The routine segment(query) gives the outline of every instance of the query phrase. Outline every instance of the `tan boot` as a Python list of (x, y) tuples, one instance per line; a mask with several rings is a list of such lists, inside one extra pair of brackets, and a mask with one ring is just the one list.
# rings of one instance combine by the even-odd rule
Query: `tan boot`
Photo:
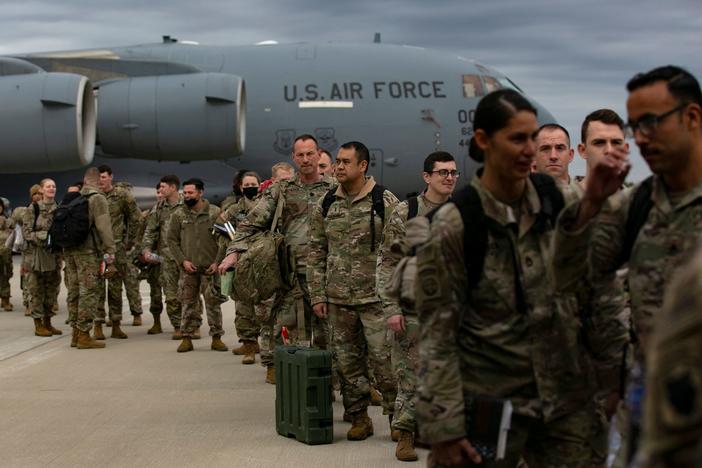
[(78, 331), (77, 327), (72, 327), (72, 335), (71, 342), (70, 346), (75, 348), (77, 346), (78, 336)]
[(275, 367), (273, 366), (268, 366), (267, 369), (265, 382), (267, 383), (275, 385), (276, 384), (276, 380)]
[(245, 340), (241, 342), (241, 345), (235, 348), (232, 348), (232, 353), (235, 355), (239, 355), (243, 356), (245, 353), (246, 346), (247, 340), (246, 342)]
[(347, 433), (347, 440), (364, 440), (373, 434), (373, 424), (367, 413), (367, 409), (352, 415), (352, 426)]
[(242, 364), (249, 365), (255, 363), (256, 344), (252, 341), (246, 341), (244, 347), (245, 345), (245, 351), (244, 356), (242, 360)]
[(95, 322), (94, 325), (93, 335), (95, 340), (105, 340), (105, 335), (104, 335), (102, 327), (102, 323), (99, 322)]
[(99, 342), (90, 336), (89, 332), (78, 330), (77, 345), (77, 349), (96, 349), (105, 348), (105, 343)]
[(393, 415), (389, 415), (389, 421), (391, 436), (391, 440), (394, 442), (398, 442), (400, 439), (401, 434), (401, 430), (393, 428), (392, 423), (393, 419)]
[(132, 326), (141, 326), (142, 324), (142, 319), (140, 314), (138, 315), (134, 315), (133, 317), (133, 321)]
[(400, 433), (400, 437), (397, 445), (395, 454), (397, 459), (401, 461), (414, 461), (418, 460), (418, 457), (414, 447), (414, 436), (413, 432), (401, 430)]
[(160, 320), (160, 315), (158, 314), (153, 314), (154, 319), (154, 323), (152, 327), (147, 331), (147, 334), (152, 335), (159, 334), (163, 332)]
[(111, 338), (122, 339), (126, 339), (129, 337), (121, 330), (120, 325), (120, 321), (118, 320), (113, 320), (112, 323), (112, 327)]
[(2, 300), (2, 307), (4, 311), (12, 311), (13, 309), (13, 307), (9, 300), (9, 297), (3, 297)]
[(381, 392), (376, 389), (377, 388), (371, 387), (370, 394), (370, 404), (373, 406), (381, 406), (383, 401), (383, 398)]
[(344, 411), (343, 417), (343, 421), (346, 422), (350, 423), (352, 422), (352, 418), (351, 414), (350, 414), (346, 411)]
[(44, 328), (45, 328), (50, 331), (53, 335), (62, 335), (62, 331), (58, 329), (53, 327), (51, 323), (51, 318), (45, 316), (43, 319)]
[(50, 337), (52, 336), (52, 332), (44, 327), (44, 326), (41, 319), (34, 318), (35, 331), (35, 335), (37, 336), (44, 337)]
[(192, 341), (190, 337), (183, 337), (181, 342), (178, 348), (177, 347), (177, 352), (181, 353), (186, 352), (192, 351), (194, 349), (193, 346)]
[(214, 335), (212, 338), (211, 349), (217, 351), (228, 351), (228, 347), (222, 342), (221, 337), (220, 335)]
[(172, 336), (172, 340), (182, 340), (182, 334), (180, 328), (176, 327), (175, 326)]

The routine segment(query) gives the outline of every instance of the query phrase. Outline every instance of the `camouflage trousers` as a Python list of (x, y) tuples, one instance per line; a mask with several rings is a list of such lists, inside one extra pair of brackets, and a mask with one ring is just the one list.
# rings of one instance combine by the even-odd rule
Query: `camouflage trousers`
[(0, 298), (9, 298), (11, 294), (10, 286), (10, 282), (13, 272), (12, 254), (10, 250), (0, 246)]
[(329, 304), (329, 316), (332, 333), (333, 350), (336, 354), (337, 366), (342, 391), (344, 407), (348, 413), (355, 413), (366, 409), (370, 401), (370, 390), (369, 367), (373, 369), (377, 387), (383, 397), (383, 414), (393, 414), (397, 391), (396, 384), (392, 371), (390, 331), (386, 328), (386, 323), (380, 302), (353, 306), (334, 304)]
[(256, 319), (255, 305), (241, 301), (235, 301), (235, 316), (234, 323), (237, 336), (240, 342), (247, 341), (257, 341), (260, 333), (260, 326)]
[(27, 289), (29, 290), (31, 317), (39, 319), (46, 317), (51, 317), (53, 314), (52, 306), (56, 303), (59, 292), (61, 281), (60, 266), (54, 270), (45, 272), (35, 271), (29, 271)]
[(254, 305), (254, 309), (257, 322), (260, 324), (259, 339), (261, 364), (265, 367), (274, 366), (274, 361), (273, 352), (276, 345), (274, 330), (275, 315), (274, 311), (279, 301), (277, 295), (258, 304)]
[(395, 411), (392, 424), (393, 429), (415, 432), (416, 426), (415, 395), (417, 380), (416, 374), (418, 367), (418, 347), (419, 327), (418, 318), (413, 315), (405, 315), (405, 331), (394, 334), (392, 346), (392, 363), (397, 381), (397, 396), (395, 402)]
[(142, 315), (142, 309), (141, 296), (139, 292), (139, 283), (136, 277), (132, 272), (127, 261), (127, 255), (122, 245), (118, 245), (115, 257), (115, 261), (112, 266), (116, 269), (116, 274), (107, 280), (103, 280), (102, 285), (99, 289), (100, 296), (94, 319), (98, 323), (104, 323), (106, 318), (105, 307), (105, 288), (104, 283), (107, 282), (107, 299), (110, 317), (111, 321), (121, 321), (123, 317), (122, 314), (123, 303), (122, 296), (122, 285), (124, 284), (130, 310), (132, 315)]
[(322, 349), (327, 349), (330, 338), (329, 324), (327, 320), (320, 319), (313, 313), (309, 293), (307, 286), (306, 276), (298, 274), (296, 283), (294, 288), (284, 294), (274, 310), (275, 316), (274, 335), (279, 338), (284, 325), (289, 333), (289, 340), (290, 344), (295, 344), (302, 340), (302, 336), (298, 327), (298, 316), (297, 312), (299, 307), (304, 308), (305, 332), (305, 341), (312, 339), (314, 345)]
[(99, 294), (99, 285), (102, 284), (102, 279), (99, 275), (100, 260), (93, 251), (87, 253), (72, 249), (66, 249), (64, 258), (67, 278), (69, 278), (68, 285), (67, 302), (69, 319), (69, 324), (85, 332), (89, 332), (93, 323), (93, 318), (98, 305)]
[(179, 283), (181, 271), (176, 261), (169, 258), (164, 258), (163, 262), (160, 266), (161, 280), (160, 282), (163, 289), (163, 295), (165, 296), (166, 310), (171, 325), (175, 328), (180, 327), (181, 319), (181, 311), (182, 307), (179, 297)]
[(30, 309), (30, 297), (28, 285), (28, 278), (30, 266), (29, 266), (26, 254), (23, 252), (21, 255), (21, 263), (22, 269), (25, 273), (21, 273), (20, 281), (20, 285), (22, 290), (23, 304), (26, 309)]
[(150, 302), (149, 311), (154, 315), (160, 315), (163, 310), (163, 301), (161, 281), (160, 279), (161, 275), (161, 265), (155, 265), (147, 271), (146, 281), (149, 285), (150, 293)]
[(180, 301), (182, 305), (182, 316), (180, 327), (183, 337), (192, 337), (195, 331), (199, 329), (202, 323), (202, 309), (198, 306), (201, 294), (204, 300), (210, 336), (224, 336), (222, 317), (221, 304), (228, 299), (220, 293), (220, 275), (206, 275), (202, 273), (187, 274), (183, 273), (180, 279)]

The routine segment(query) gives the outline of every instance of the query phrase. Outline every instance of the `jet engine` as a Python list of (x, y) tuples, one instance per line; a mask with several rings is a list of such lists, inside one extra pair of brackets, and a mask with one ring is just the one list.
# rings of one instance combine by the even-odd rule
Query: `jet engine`
[(106, 156), (167, 161), (188, 161), (222, 159), (238, 156), (244, 151), (246, 129), (245, 104), (245, 88), (243, 79), (234, 75), (218, 73), (194, 73), (189, 74), (134, 77), (108, 82), (101, 85), (98, 91), (98, 137), (101, 150)]
[(86, 77), (67, 73), (39, 73), (0, 75), (0, 163), (4, 173), (46, 172), (79, 168), (92, 162), (94, 153), (96, 120), (95, 101), (91, 84)]

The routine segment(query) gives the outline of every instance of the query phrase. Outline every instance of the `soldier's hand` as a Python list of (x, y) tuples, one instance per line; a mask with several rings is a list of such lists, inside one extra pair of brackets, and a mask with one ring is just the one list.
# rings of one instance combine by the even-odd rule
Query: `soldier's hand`
[(628, 150), (623, 147), (615, 147), (596, 162), (592, 170), (592, 175), (588, 177), (588, 181), (584, 197), (593, 203), (602, 204), (611, 195), (620, 189), (631, 167), (628, 156)]
[(405, 319), (403, 315), (393, 315), (387, 319), (387, 325), (389, 329), (396, 333), (405, 332)]
[(226, 256), (220, 264), (219, 267), (219, 274), (224, 275), (229, 268), (235, 267), (238, 260), (238, 253), (234, 252)]
[(326, 303), (318, 303), (313, 306), (313, 311), (316, 316), (323, 319), (327, 318), (328, 312)]
[(191, 274), (193, 274), (197, 272), (197, 268), (195, 267), (193, 263), (187, 260), (183, 260), (183, 267), (186, 273)]
[(217, 263), (214, 263), (210, 265), (206, 271), (206, 275), (213, 275), (218, 272), (218, 267)]
[(480, 454), (472, 447), (467, 438), (463, 438), (431, 445), (431, 454), (435, 464), (446, 465), (450, 466), (464, 464), (468, 461), (478, 464), (482, 461)]

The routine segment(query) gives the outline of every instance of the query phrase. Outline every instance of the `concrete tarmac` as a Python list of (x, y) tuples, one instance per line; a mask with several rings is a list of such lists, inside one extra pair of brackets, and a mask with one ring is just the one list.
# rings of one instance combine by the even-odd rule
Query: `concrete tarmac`
[[(338, 393), (334, 408), (334, 443), (329, 445), (310, 446), (279, 435), (275, 431), (275, 386), (265, 383), (265, 370), (260, 364), (243, 366), (240, 355), (211, 351), (206, 323), (201, 329), (203, 338), (194, 342), (195, 352), (176, 354), (178, 342), (170, 339), (172, 329), (163, 313), (165, 333), (153, 336), (145, 334), (152, 323), (148, 308), (149, 299), (147, 282), (140, 283), (144, 312), (144, 326), (133, 328), (124, 297), (127, 340), (109, 339), (110, 328), (105, 328), (107, 348), (95, 350), (78, 350), (69, 346), (70, 329), (66, 324), (65, 286), (59, 297), (60, 310), (52, 323), (65, 333), (54, 338), (34, 337), (32, 318), (24, 316), (19, 285), (19, 263), (15, 256), (15, 275), (12, 280), (13, 312), (0, 312), (0, 466), (15, 467), (201, 467), (379, 467), (424, 466), (428, 451), (419, 449), (420, 461), (413, 463), (398, 462), (394, 455), (395, 443), (390, 440), (388, 421), (379, 407), (369, 407), (376, 433), (365, 441), (347, 442), (345, 435), (350, 425), (342, 421), (343, 407)], [(226, 335), (222, 338), (228, 346), (237, 345), (233, 322), (234, 312), (233, 301), (222, 305)]]

